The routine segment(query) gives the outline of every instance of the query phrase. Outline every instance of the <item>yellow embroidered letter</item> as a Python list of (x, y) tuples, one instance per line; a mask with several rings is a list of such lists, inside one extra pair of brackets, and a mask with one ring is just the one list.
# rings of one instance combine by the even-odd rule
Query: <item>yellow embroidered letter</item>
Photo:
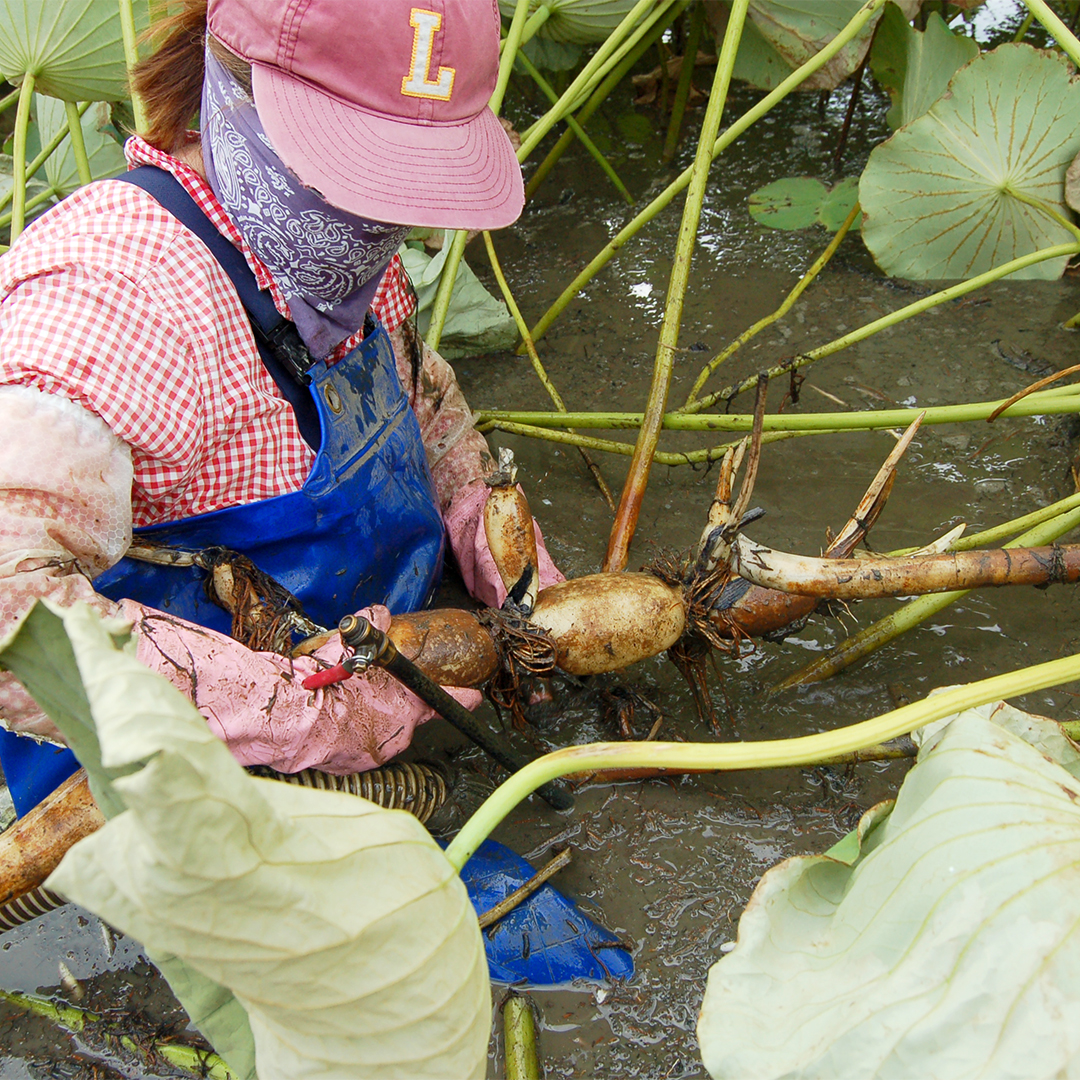
[(435, 32), (441, 28), (442, 14), (428, 10), (412, 8), (409, 23), (414, 29), (414, 37), (410, 73), (402, 79), (401, 93), (405, 95), (448, 101), (451, 95), (456, 69), (452, 67), (439, 67), (437, 80), (429, 79)]

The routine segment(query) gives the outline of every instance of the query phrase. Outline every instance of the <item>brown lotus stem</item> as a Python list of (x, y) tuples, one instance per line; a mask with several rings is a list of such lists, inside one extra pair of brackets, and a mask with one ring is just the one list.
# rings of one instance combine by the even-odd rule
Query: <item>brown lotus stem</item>
[(65, 853), (74, 843), (100, 828), (104, 819), (90, 792), (85, 770), (80, 769), (38, 805), (18, 820), (0, 836), (0, 907), (26, 894), (39, 886), (57, 866)]
[(568, 847), (558, 853), (528, 880), (487, 911), (478, 917), (479, 926), (483, 930), (502, 919), (535, 892), (553, 876), (570, 863), (573, 851)]
[(846, 600), (926, 594), (955, 590), (1012, 585), (1044, 585), (1076, 582), (1080, 577), (1080, 545), (1054, 545), (1042, 547), (964, 551), (912, 558), (820, 559), (776, 551), (740, 535), (733, 549), (732, 569), (742, 577), (766, 588), (824, 599)]

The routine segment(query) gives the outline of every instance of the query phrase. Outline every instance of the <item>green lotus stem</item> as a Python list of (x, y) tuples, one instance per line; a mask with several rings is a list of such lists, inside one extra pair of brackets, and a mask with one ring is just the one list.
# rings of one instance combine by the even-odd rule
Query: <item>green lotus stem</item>
[(3, 113), (7, 108), (18, 100), (19, 96), (19, 89), (15, 88), (3, 97), (0, 100), (0, 113)]
[[(460, 264), (468, 238), (467, 230), (456, 230), (453, 236), (433, 303), (426, 340), (431, 349), (438, 350)], [(514, 15), (501, 54), (496, 86), (488, 105), (493, 113), (499, 115), (505, 92), (522, 37), (528, 11), (528, 0), (517, 0)]]
[[(647, 30), (645, 34), (631, 47), (593, 91), (589, 99), (576, 114), (576, 120), (582, 128), (595, 111), (622, 80), (630, 69), (663, 33), (688, 4), (689, 0), (680, 0), (665, 11)], [(539, 166), (526, 187), (526, 198), (530, 199), (545, 178), (574, 139), (574, 131), (568, 130), (560, 137)]]
[[(823, 655), (773, 686), (767, 691), (770, 697), (790, 688), (824, 680), (844, 669), (942, 610), (973, 590), (954, 590), (948, 592), (918, 597), (885, 617), (853, 635)], [(1075, 508), (1021, 534), (1005, 544), (1005, 548), (1049, 545), (1080, 524), (1080, 509)], [(967, 538), (966, 550), (978, 546), (972, 538)], [(952, 548), (959, 549), (959, 542)]]
[(1069, 721), (1058, 721), (1059, 727), (1064, 734), (1075, 742), (1080, 740), (1080, 720), (1071, 720)]
[[(520, 40), (518, 44), (518, 49), (533, 37), (546, 22), (551, 14), (551, 8), (546, 4), (541, 4), (529, 17), (523, 28)], [(500, 51), (505, 46), (506, 38), (500, 44)]]
[[(57, 189), (49, 186), (26, 201), (24, 209), (27, 214), (38, 207), (38, 206), (55, 198), (59, 198), (61, 192)], [(13, 211), (0, 215), (0, 229), (9, 225), (13, 219)]]
[(214, 1080), (238, 1080), (237, 1076), (220, 1056), (212, 1052), (181, 1044), (152, 1039), (145, 1047), (128, 1035), (115, 1035), (115, 1024), (104, 1021), (102, 1015), (65, 1004), (59, 1004), (37, 995), (0, 990), (0, 1000), (52, 1021), (61, 1027), (76, 1034), (82, 1033), (88, 1024), (101, 1024), (101, 1031), (115, 1037), (123, 1048), (145, 1062), (148, 1057), (159, 1057), (197, 1077), (205, 1077)]
[(663, 162), (670, 162), (675, 155), (684, 114), (690, 93), (697, 52), (705, 17), (705, 9), (703, 4), (698, 4), (693, 10), (684, 50), (683, 61), (678, 80), (662, 156)]
[[(529, 0), (517, 0), (514, 12), (506, 38), (501, 44), (501, 53), (496, 87), (488, 104), (497, 117), (500, 112), (508, 82), (523, 39), (523, 33), (528, 17)], [(544, 6), (545, 16), (537, 23), (537, 28), (546, 20), (548, 9)]]
[(565, 114), (573, 109), (581, 96), (590, 92), (589, 87), (595, 76), (602, 78), (604, 66), (632, 31), (637, 23), (655, 5), (655, 0), (639, 0), (600, 46), (560, 97), (558, 102), (522, 134), (522, 144), (518, 152), (518, 161), (524, 161), (551, 129)]
[[(62, 126), (50, 141), (26, 167), (26, 175), (28, 179), (34, 176), (39, 169), (69, 134), (68, 126)], [(6, 206), (12, 199), (14, 188), (0, 197), (0, 209)], [(80, 118), (88, 109), (92, 103), (85, 102), (78, 106), (78, 114)], [(55, 193), (51, 188), (48, 195), (50, 196)], [(32, 204), (28, 204), (26, 209), (30, 209)]]
[(1080, 42), (1077, 38), (1054, 12), (1044, 0), (1023, 0), (1031, 13), (1040, 21), (1070, 59), (1076, 67), (1080, 68)]
[[(528, 328), (509, 287), (494, 249), (490, 232), (484, 231), (483, 235), (491, 266), (501, 292), (528, 350), (529, 356), (535, 372), (557, 408), (565, 413), (566, 407), (561, 396), (548, 375), (528, 332)], [(598, 467), (584, 447), (578, 448), (587, 467), (592, 474), (608, 505), (614, 510), (614, 502), (612, 493)]]
[[(764, 418), (764, 431), (809, 432), (871, 430), (908, 426), (919, 414), (924, 416), (924, 425), (984, 421), (1008, 399), (994, 401), (929, 407), (850, 412), (787, 414), (767, 414)], [(638, 428), (644, 415), (640, 413), (569, 412), (564, 414), (540, 411), (483, 410), (476, 414), (478, 423), (516, 423), (539, 427), (570, 426), (576, 429), (624, 430)], [(1080, 412), (1080, 387), (1072, 385), (1033, 393), (1012, 404), (1001, 416), (1015, 418), (1044, 415), (1066, 415)], [(663, 415), (663, 427), (670, 430), (747, 432), (753, 427), (753, 416), (749, 414), (694, 414), (675, 411)]]
[[(119, 13), (126, 66), (129, 76), (139, 61), (137, 38), (132, 0), (118, 0)], [(141, 96), (129, 87), (136, 131), (140, 133), (145, 133), (147, 126), (145, 106)]]
[(710, 168), (713, 160), (712, 147), (717, 137), (749, 0), (732, 0), (726, 32), (719, 56), (686, 197), (668, 288), (664, 317), (660, 331), (652, 381), (641, 427), (610, 536), (603, 570), (622, 571), (626, 565), (660, 432), (670, 386), (692, 256)]
[(757, 321), (725, 349), (707, 364), (695, 382), (682, 408), (683, 411), (699, 411), (704, 405), (696, 402), (697, 395), (717, 367), (725, 361), (762, 330), (785, 315), (833, 256), (861, 211), (861, 205), (857, 202), (823, 253), (811, 266), (777, 309), (771, 314)]
[(75, 159), (77, 172), (80, 184), (84, 186), (92, 182), (93, 178), (88, 157), (77, 103), (72, 101), (65, 101), (68, 129), (71, 139), (72, 149)]
[[(568, 114), (565, 118), (567, 125), (581, 143), (596, 161), (628, 203), (632, 204), (634, 200), (610, 163), (572, 115)], [(521, 53), (519, 61), (541, 90), (553, 104), (558, 101), (558, 96), (556, 92), (526, 56)]]
[[(888, 327), (894, 326), (905, 320), (950, 300), (963, 296), (1018, 270), (1052, 258), (1080, 253), (1080, 243), (1056, 245), (1009, 261), (998, 267), (915, 302), (824, 345), (800, 355), (793, 360), (768, 370), (769, 378), (786, 375), (826, 356), (831, 355), (859, 342)], [(757, 386), (756, 375), (735, 386), (730, 387), (701, 399), (700, 408), (707, 408), (721, 400), (726, 401)]]
[(558, 777), (613, 768), (648, 768), (733, 770), (805, 766), (896, 738), (935, 720), (983, 704), (1026, 694), (1080, 678), (1080, 654), (1073, 655), (953, 688), (871, 719), (835, 731), (788, 739), (731, 743), (626, 742), (587, 744), (565, 748), (535, 759), (504, 782), (476, 811), (444, 852), (457, 871), (505, 816), (540, 785)]
[(1080, 325), (1080, 311), (1077, 314), (1062, 324), (1063, 328), (1070, 329), (1077, 329)]
[[(713, 146), (712, 154), (714, 158), (795, 88), (826, 63), (858, 33), (873, 14), (884, 5), (885, 0), (869, 0), (828, 45), (784, 80), (772, 91), (724, 131)], [(552, 323), (578, 293), (642, 227), (668, 206), (677, 194), (688, 186), (692, 169), (688, 168), (616, 235), (574, 279), (532, 329), (534, 341), (540, 339)]]
[(10, 239), (13, 244), (25, 226), (26, 198), (26, 148), (31, 106), (35, 81), (34, 73), (28, 71), (24, 75), (20, 86), (14, 133), (13, 150), (13, 186)]
[[(487, 423), (477, 423), (476, 428), (482, 434), (494, 429), (509, 433), (623, 456), (632, 456), (635, 444), (584, 436), (576, 431), (544, 428), (504, 421), (492, 421)], [(740, 440), (733, 440), (708, 449), (682, 452), (654, 451), (653, 460), (655, 464), (674, 466), (705, 463), (721, 459), (729, 448), (735, 447)], [(762, 438), (762, 444), (784, 441), (788, 439), (838, 433), (827, 429), (801, 432), (781, 431), (765, 433)]]
[(1013, 42), (1019, 42), (1023, 40), (1034, 20), (1034, 15), (1030, 10), (1014, 35)]
[(1080, 228), (1073, 222), (1067, 219), (1053, 207), (1040, 200), (1034, 198), (1008, 185), (1006, 190), (1009, 195), (1017, 200), (1039, 210), (1051, 218), (1058, 224), (1070, 232), (1080, 240)]
[(512, 992), (503, 1005), (503, 1019), (505, 1050), (506, 1080), (540, 1080), (541, 1074), (537, 1053), (535, 1023), (531, 1005), (527, 995)]

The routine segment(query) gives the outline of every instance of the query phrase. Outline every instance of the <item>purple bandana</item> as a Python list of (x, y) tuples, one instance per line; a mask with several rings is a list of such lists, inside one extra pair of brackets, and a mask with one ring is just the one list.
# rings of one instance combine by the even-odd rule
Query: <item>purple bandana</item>
[(313, 189), (304, 187), (280, 160), (264, 132), (253, 103), (226, 68), (207, 50), (201, 117), (201, 137), (204, 165), (212, 190), (256, 256), (266, 265), (287, 299), (297, 329), (314, 357), (322, 358), (361, 327), (386, 266), (407, 235), (410, 227), (366, 220), (331, 205)]

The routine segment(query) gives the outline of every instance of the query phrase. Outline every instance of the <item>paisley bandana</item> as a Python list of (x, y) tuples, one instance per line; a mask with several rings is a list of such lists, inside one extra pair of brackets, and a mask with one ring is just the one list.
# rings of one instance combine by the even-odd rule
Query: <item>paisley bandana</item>
[(204, 164), (210, 186), (254, 253), (267, 267), (284, 294), (299, 333), (315, 358), (326, 357), (335, 346), (359, 329), (387, 265), (407, 235), (409, 227), (367, 220), (342, 210), (325, 201), (314, 189), (304, 187), (279, 159), (266, 136), (251, 99), (219, 60), (207, 49), (202, 102), (201, 140)]

